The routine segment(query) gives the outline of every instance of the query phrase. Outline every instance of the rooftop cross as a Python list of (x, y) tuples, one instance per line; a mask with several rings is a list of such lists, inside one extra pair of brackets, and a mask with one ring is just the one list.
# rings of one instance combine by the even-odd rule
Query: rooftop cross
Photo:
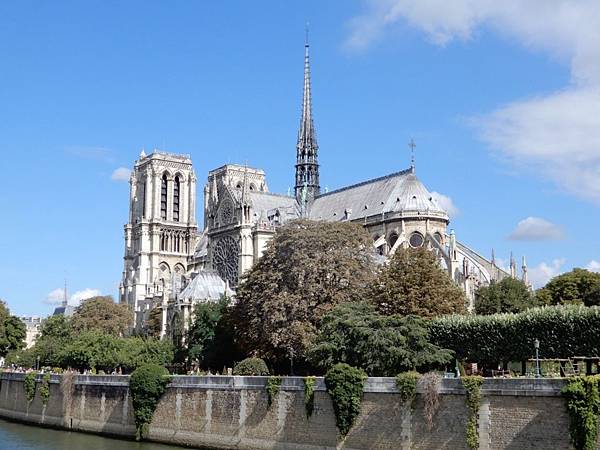
[(411, 150), (411, 168), (413, 171), (414, 173), (415, 165), (415, 153), (414, 151), (416, 147), (416, 145), (414, 141), (415, 140), (411, 138), (410, 143), (409, 141), (408, 145)]

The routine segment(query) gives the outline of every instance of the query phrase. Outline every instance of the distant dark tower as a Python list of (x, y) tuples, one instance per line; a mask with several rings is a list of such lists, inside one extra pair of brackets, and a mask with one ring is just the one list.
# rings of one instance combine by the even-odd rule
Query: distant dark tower
[(294, 193), (302, 209), (315, 197), (320, 194), (318, 155), (318, 147), (312, 114), (312, 105), (309, 54), (308, 30), (305, 45), (304, 80), (302, 111), (301, 119), (296, 149), (297, 149), (297, 155), (295, 185)]

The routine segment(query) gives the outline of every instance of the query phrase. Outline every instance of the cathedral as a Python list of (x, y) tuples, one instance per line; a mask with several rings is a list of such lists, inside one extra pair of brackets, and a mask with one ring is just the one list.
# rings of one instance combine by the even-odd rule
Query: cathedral
[[(270, 193), (264, 170), (231, 163), (209, 171), (204, 189), (204, 226), (200, 231), (196, 221), (196, 177), (190, 156), (156, 151), (149, 154), (141, 153), (133, 168), (130, 181), (129, 219), (125, 227), (125, 249), (123, 277), (120, 286), (120, 301), (128, 304), (134, 312), (136, 328), (142, 329), (153, 309), (161, 313), (161, 336), (173, 334), (176, 329), (186, 328), (196, 302), (217, 301), (223, 294), (232, 296), (241, 275), (255, 264), (278, 227), (293, 219), (303, 218), (325, 221), (350, 221), (362, 224), (370, 235), (377, 253), (384, 259), (390, 256), (400, 247), (426, 247), (437, 253), (441, 265), (455, 282), (463, 288), (472, 306), (475, 291), (478, 287), (509, 276), (517, 277), (516, 262), (511, 256), (510, 269), (506, 271), (497, 266), (493, 256), (488, 260), (458, 240), (453, 230), (448, 230), (449, 216), (416, 176), (414, 159), (407, 169), (324, 193), (320, 189), (318, 155), (319, 151), (312, 111), (309, 45), (305, 46), (302, 110), (296, 146), (296, 158), (293, 196)], [(527, 283), (527, 268), (523, 259), (522, 278)]]

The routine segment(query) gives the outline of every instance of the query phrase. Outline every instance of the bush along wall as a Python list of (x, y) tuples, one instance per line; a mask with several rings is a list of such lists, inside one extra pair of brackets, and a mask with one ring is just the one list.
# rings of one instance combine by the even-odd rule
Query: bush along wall
[(469, 416), (466, 427), (466, 434), (467, 444), (471, 450), (475, 450), (479, 447), (479, 437), (477, 427), (478, 416), (481, 399), (481, 387), (483, 383), (483, 378), (479, 376), (466, 376), (461, 378), (462, 384), (466, 392), (466, 403), (469, 410)]
[(336, 418), (336, 424), (339, 431), (342, 436), (346, 436), (352, 427), (356, 418), (359, 414), (363, 393), (364, 383), (367, 378), (366, 374), (363, 370), (352, 367), (344, 363), (338, 363), (328, 370), (324, 378), (327, 390), (333, 401), (333, 406)]
[(30, 402), (34, 399), (36, 390), (36, 382), (37, 372), (33, 371), (26, 374), (24, 378), (24, 382), (23, 384), (27, 400)]
[(599, 388), (600, 376), (591, 376), (589, 377), (573, 377), (568, 379), (567, 384), (562, 390), (562, 394), (567, 400), (567, 409), (570, 419), (569, 429), (571, 441), (576, 450), (595, 450), (598, 436), (598, 417), (600, 413), (600, 397)]
[(309, 376), (304, 378), (304, 395), (305, 407), (307, 419), (311, 417), (314, 410), (314, 387), (317, 379), (313, 376)]
[(432, 342), (454, 351), (458, 359), (472, 361), (491, 366), (500, 362), (517, 361), (525, 361), (532, 357), (535, 338), (540, 340), (540, 356), (544, 358), (565, 358), (577, 355), (600, 355), (600, 339), (596, 339), (600, 332), (600, 307), (569, 306), (554, 306), (531, 309), (517, 314), (500, 314), (481, 316), (470, 316), (454, 315), (441, 317), (433, 320), (429, 327), (429, 335)]
[(131, 374), (129, 384), (134, 412), (134, 416), (136, 427), (136, 440), (142, 439), (147, 433), (148, 427), (152, 420), (155, 409), (169, 382), (169, 372), (162, 366), (151, 364), (147, 364), (139, 367)]
[(278, 376), (272, 376), (267, 381), (266, 388), (268, 399), (268, 405), (270, 406), (279, 393), (282, 382), (282, 377)]
[(417, 382), (420, 378), (420, 374), (413, 371), (400, 373), (396, 377), (396, 386), (399, 392), (399, 394), (403, 402), (409, 403), (412, 409), (416, 395), (416, 390)]

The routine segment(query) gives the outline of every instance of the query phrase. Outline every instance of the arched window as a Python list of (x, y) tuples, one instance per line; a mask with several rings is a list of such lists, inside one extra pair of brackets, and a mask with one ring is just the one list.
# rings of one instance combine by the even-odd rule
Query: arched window
[(137, 201), (141, 201), (142, 209), (142, 218), (146, 218), (146, 181), (144, 178), (140, 184), (140, 193), (139, 200)]
[(398, 234), (394, 233), (393, 233), (389, 236), (388, 240), (388, 244), (390, 249), (394, 247), (394, 245), (398, 239)]
[(161, 186), (161, 218), (166, 221), (167, 215), (167, 176), (165, 173), (162, 177)]
[(414, 232), (410, 235), (409, 239), (409, 243), (411, 247), (416, 248), (420, 247), (424, 244), (424, 239), (423, 235), (418, 232)]
[(174, 181), (173, 194), (173, 220), (177, 222), (179, 221), (180, 201), (180, 181), (179, 176), (176, 176)]

